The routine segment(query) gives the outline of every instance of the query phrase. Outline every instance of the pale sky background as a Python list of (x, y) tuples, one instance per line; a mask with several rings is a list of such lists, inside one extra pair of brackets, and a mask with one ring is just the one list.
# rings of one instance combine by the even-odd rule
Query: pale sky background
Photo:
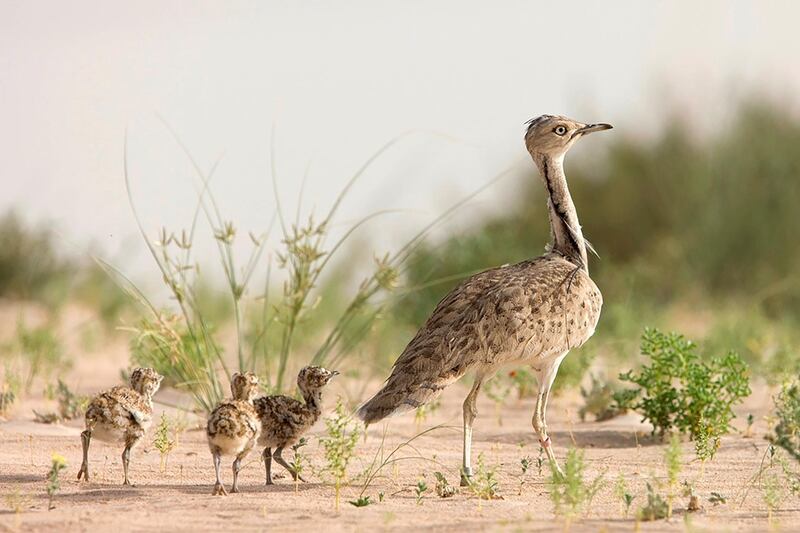
[[(579, 120), (614, 123), (613, 135), (652, 136), (671, 106), (691, 116), (700, 131), (724, 125), (743, 95), (764, 92), (796, 111), (800, 77), (800, 2), (601, 2), (343, 1), (331, 2), (25, 1), (0, 0), (0, 212), (13, 207), (29, 221), (50, 220), (70, 253), (85, 253), (90, 244), (134, 275), (152, 272), (128, 205), (123, 180), (124, 131), (128, 128), (130, 169), (136, 203), (152, 235), (161, 224), (177, 230), (189, 224), (195, 198), (190, 165), (157, 116), (166, 118), (205, 169), (224, 153), (211, 187), (226, 218), (234, 219), (244, 230), (263, 231), (275, 210), (270, 177), (270, 144), (274, 127), (278, 181), (286, 210), (294, 210), (300, 180), (310, 163), (305, 206), (325, 208), (350, 175), (385, 142), (408, 130), (427, 130), (401, 141), (365, 175), (341, 209), (342, 224), (379, 209), (402, 208), (407, 212), (387, 216), (364, 230), (381, 248), (391, 246), (515, 161), (524, 172), (523, 121), (543, 113), (567, 114)], [(475, 220), (476, 214), (502, 210), (512, 199), (519, 176), (499, 183), (461, 211), (461, 222)], [(572, 157), (602, 157), (603, 140), (598, 136), (574, 151)], [(207, 238), (201, 253), (212, 252)]]

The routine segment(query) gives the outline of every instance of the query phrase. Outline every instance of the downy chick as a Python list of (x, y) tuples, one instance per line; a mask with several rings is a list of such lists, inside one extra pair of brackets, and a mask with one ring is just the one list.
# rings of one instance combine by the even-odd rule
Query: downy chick
[(216, 476), (216, 481), (212, 495), (228, 495), (220, 479), (220, 463), (222, 455), (232, 455), (236, 457), (233, 463), (233, 481), (231, 492), (238, 493), (238, 474), (241, 469), (241, 462), (255, 445), (260, 429), (258, 418), (253, 406), (253, 401), (258, 391), (258, 377), (250, 372), (242, 374), (237, 372), (232, 376), (231, 383), (232, 398), (222, 401), (210, 414), (207, 425), (207, 434), (209, 447), (213, 457)]
[(83, 460), (78, 475), (78, 481), (82, 477), (89, 482), (88, 451), (92, 437), (111, 443), (124, 443), (125, 447), (122, 456), (124, 475), (124, 485), (131, 485), (128, 475), (131, 449), (141, 441), (152, 421), (152, 398), (160, 386), (163, 377), (151, 368), (135, 368), (130, 376), (130, 387), (117, 386), (94, 397), (88, 405), (85, 416), (85, 430), (81, 434), (83, 450)]
[[(321, 398), (322, 390), (337, 372), (316, 366), (306, 366), (300, 372), (297, 379), (298, 387), (304, 399), (303, 403), (291, 397), (280, 395), (258, 397), (254, 402), (261, 426), (261, 433), (258, 441), (259, 445), (264, 446), (263, 456), (266, 470), (266, 485), (272, 484), (271, 463), (273, 458), (290, 473), (295, 481), (299, 475), (282, 457), (283, 449), (298, 442), (305, 432), (313, 426), (321, 415)], [(271, 453), (273, 447), (275, 452)]]

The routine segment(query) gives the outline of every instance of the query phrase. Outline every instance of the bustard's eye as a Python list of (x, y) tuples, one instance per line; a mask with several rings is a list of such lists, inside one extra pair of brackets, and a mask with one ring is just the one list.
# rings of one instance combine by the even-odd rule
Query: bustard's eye
[(554, 134), (555, 133), (560, 136), (563, 136), (567, 131), (566, 127), (562, 125), (558, 125), (554, 130)]

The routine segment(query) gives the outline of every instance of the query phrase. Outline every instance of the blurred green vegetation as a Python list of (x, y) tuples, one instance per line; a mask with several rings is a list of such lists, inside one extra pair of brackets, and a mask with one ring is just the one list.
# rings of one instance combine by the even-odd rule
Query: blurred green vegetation
[[(581, 375), (595, 352), (627, 359), (627, 366), (638, 361), (636, 346), (643, 326), (678, 327), (704, 339), (705, 352), (737, 350), (757, 371), (767, 373), (796, 372), (800, 366), (796, 351), (800, 313), (800, 278), (795, 271), (800, 261), (800, 216), (800, 122), (785, 115), (777, 106), (751, 100), (743, 104), (733, 120), (706, 139), (698, 139), (685, 121), (675, 117), (655, 140), (644, 142), (632, 136), (610, 134), (602, 139), (607, 152), (599, 161), (582, 160), (580, 147), (567, 160), (567, 174), (584, 232), (602, 256), (590, 259), (590, 273), (604, 294), (605, 304), (595, 338), (565, 360), (557, 385)], [(544, 189), (532, 163), (530, 175), (521, 183), (517, 202), (497, 210), (497, 215), (466, 231), (422, 246), (409, 262), (407, 286), (424, 288), (409, 293), (395, 308), (388, 328), (409, 332), (422, 324), (441, 297), (454, 287), (459, 276), (540, 255), (550, 236)], [(387, 339), (398, 338), (397, 331), (386, 331)], [(439, 278), (448, 282), (429, 284)]]
[(116, 326), (122, 313), (131, 308), (131, 301), (106, 273), (88, 257), (74, 258), (59, 250), (58, 240), (51, 227), (45, 224), (35, 226), (24, 223), (16, 212), (10, 211), (0, 216), (0, 298), (40, 302), (48, 307), (53, 314), (57, 314), (61, 306), (71, 298), (97, 311), (99, 316), (107, 326)]
[[(641, 363), (637, 344), (644, 326), (681, 330), (699, 340), (702, 353), (739, 352), (755, 371), (777, 382), (783, 374), (800, 372), (800, 359), (795, 348), (800, 340), (800, 279), (793, 271), (800, 262), (797, 207), (800, 203), (800, 122), (767, 102), (746, 101), (730, 121), (701, 139), (684, 119), (673, 118), (656, 138), (644, 141), (616, 129), (595, 143), (605, 151), (598, 160), (589, 160), (580, 146), (568, 157), (567, 174), (584, 231), (602, 257), (590, 259), (590, 272), (605, 296), (604, 308), (594, 339), (565, 359), (555, 387), (577, 386), (598, 355), (609, 362), (608, 377)], [(549, 238), (545, 191), (532, 163), (513, 200), (467, 230), (424, 242), (419, 235), (388, 261), (360, 241), (348, 240), (346, 262), (343, 255), (326, 267), (326, 277), (316, 279), (334, 243), (323, 246), (315, 239), (328, 231), (324, 222), (317, 230), (289, 224), (284, 230), (284, 266), (273, 260), (272, 268), (286, 270), (294, 284), (268, 287), (259, 295), (243, 298), (245, 282), (234, 279), (226, 290), (204, 278), (191, 281), (191, 316), (201, 317), (208, 348), (196, 352), (205, 359), (213, 351), (221, 362), (237, 351), (247, 362), (264, 361), (265, 382), (272, 383), (283, 372), (280, 357), (291, 355), (291, 371), (315, 357), (342, 370), (382, 376), (443, 296), (470, 273), (540, 255)], [(187, 351), (185, 327), (172, 327), (156, 308), (148, 321), (108, 269), (87, 258), (75, 259), (60, 253), (57, 238), (48, 226), (28, 227), (11, 211), (0, 218), (0, 299), (42, 301), (54, 316), (65, 302), (74, 300), (93, 308), (108, 327), (122, 322), (144, 325), (132, 342), (134, 360), (145, 364), (154, 353), (166, 363)], [(209, 218), (216, 239), (226, 246), (233, 237), (225, 221)], [(186, 248), (177, 247), (174, 279), (184, 279)], [(366, 265), (375, 258), (374, 272), (359, 286), (355, 264)], [(237, 323), (237, 350), (231, 350), (227, 338), (233, 324)], [(200, 378), (192, 371), (175, 379), (194, 382)], [(293, 341), (283, 338), (288, 324)], [(233, 259), (223, 254), (224, 266)], [(166, 238), (171, 247), (180, 243)]]

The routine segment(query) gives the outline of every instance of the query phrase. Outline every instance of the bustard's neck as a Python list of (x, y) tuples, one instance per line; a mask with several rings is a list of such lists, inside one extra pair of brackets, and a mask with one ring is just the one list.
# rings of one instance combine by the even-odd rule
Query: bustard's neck
[(551, 249), (561, 254), (574, 263), (588, 272), (588, 265), (586, 247), (575, 207), (569, 191), (563, 167), (564, 156), (554, 157), (542, 155), (533, 157), (538, 167), (546, 186), (549, 198), (548, 207), (551, 230)]
[(300, 389), (307, 406), (312, 412), (317, 413), (321, 412), (321, 398), (322, 394), (320, 389), (304, 390)]

